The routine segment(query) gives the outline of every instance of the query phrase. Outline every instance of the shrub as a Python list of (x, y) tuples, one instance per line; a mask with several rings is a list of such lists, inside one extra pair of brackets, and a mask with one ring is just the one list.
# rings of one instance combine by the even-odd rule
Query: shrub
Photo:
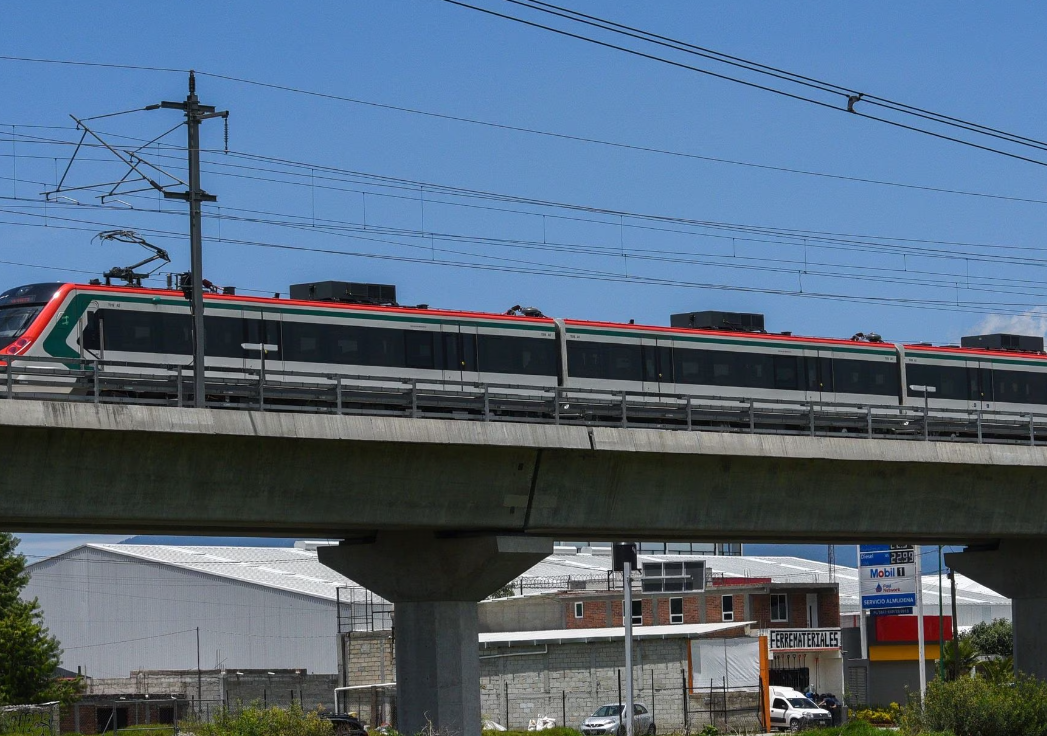
[(895, 725), (900, 721), (902, 714), (902, 709), (898, 704), (892, 702), (888, 708), (875, 708), (867, 707), (858, 709), (849, 713), (850, 717), (855, 720), (865, 722), (869, 724), (881, 726)]
[(298, 703), (286, 709), (276, 707), (262, 708), (255, 704), (237, 712), (223, 710), (212, 716), (211, 722), (184, 722), (180, 729), (189, 731), (198, 736), (333, 736), (333, 727), (329, 721), (320, 717), (317, 712), (305, 713)]
[(929, 684), (923, 708), (915, 701), (905, 708), (901, 725), (905, 733), (915, 735), (927, 735), (935, 731), (951, 731), (957, 736), (1047, 736), (1047, 684), (1032, 677), (1020, 676), (1011, 682), (999, 683), (976, 677), (963, 677), (952, 682), (936, 681)]

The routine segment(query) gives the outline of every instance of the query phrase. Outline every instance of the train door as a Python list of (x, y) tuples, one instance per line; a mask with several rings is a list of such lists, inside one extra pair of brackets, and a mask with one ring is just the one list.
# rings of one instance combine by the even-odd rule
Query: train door
[(481, 366), (478, 365), (478, 358), (477, 327), (462, 323), (458, 328), (459, 333), (458, 350), (458, 362), (460, 369), (459, 380), (466, 382), (479, 382)]
[(90, 304), (81, 317), (77, 327), (77, 337), (79, 348), (79, 356), (81, 360), (95, 360), (104, 359), (102, 340), (102, 329), (99, 317), (98, 306), (96, 302)]
[(445, 324), (441, 326), (439, 335), (435, 336), (440, 340), (436, 350), (437, 368), (441, 370), (442, 379), (446, 381), (461, 381), (464, 367), (462, 361), (461, 329), (459, 324)]
[(832, 353), (826, 349), (816, 351), (806, 351), (805, 359), (807, 399), (811, 401), (834, 401), (835, 395)]
[(990, 410), (994, 404), (992, 373), (992, 365), (989, 361), (968, 360), (967, 365), (967, 370), (969, 389), (970, 407), (972, 411), (983, 410)]
[(642, 377), (644, 393), (658, 393), (671, 391), (673, 382), (672, 345), (672, 340), (661, 340), (650, 338), (643, 338), (641, 342), (642, 358)]
[(241, 347), (245, 369), (256, 375), (263, 365), (266, 371), (279, 371), (283, 369), (283, 349), (281, 335), (281, 319), (279, 313), (249, 310), (245, 310), (243, 314)]

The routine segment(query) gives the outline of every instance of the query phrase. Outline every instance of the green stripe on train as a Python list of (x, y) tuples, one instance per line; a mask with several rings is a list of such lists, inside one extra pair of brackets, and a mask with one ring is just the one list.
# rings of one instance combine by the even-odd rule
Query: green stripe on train
[[(228, 303), (224, 302), (206, 304), (207, 310), (221, 309), (233, 311), (250, 311), (291, 316), (310, 316), (333, 317), (393, 322), (462, 326), (487, 326), (505, 329), (554, 334), (555, 328), (551, 326), (506, 322), (476, 318), (448, 318), (413, 315), (379, 314), (332, 309), (301, 308), (290, 306), (267, 305), (263, 306), (247, 303)], [(132, 304), (145, 304), (188, 309), (187, 300), (161, 297), (139, 297), (120, 295), (101, 295), (92, 294), (77, 294), (59, 316), (56, 327), (45, 337), (44, 350), (54, 357), (79, 358), (78, 354), (68, 346), (68, 337), (92, 302), (101, 301), (113, 301)]]
[(617, 337), (642, 337), (654, 339), (671, 339), (675, 342), (681, 341), (694, 343), (783, 348), (791, 350), (832, 350), (840, 352), (868, 354), (895, 358), (895, 354), (886, 349), (872, 349), (837, 345), (827, 346), (819, 343), (801, 344), (790, 342), (780, 342), (756, 338), (725, 338), (656, 332), (645, 332), (630, 330), (619, 331), (610, 329), (577, 328), (569, 325), (567, 333)]

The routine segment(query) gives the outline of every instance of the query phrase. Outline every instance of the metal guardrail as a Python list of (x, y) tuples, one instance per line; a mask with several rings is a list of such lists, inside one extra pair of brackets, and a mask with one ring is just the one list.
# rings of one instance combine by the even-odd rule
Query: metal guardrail
[[(1047, 443), (1047, 415), (1026, 412), (947, 410), (882, 403), (859, 404), (621, 391), (405, 378), (369, 375), (280, 371), (246, 368), (209, 368), (206, 379), (206, 408), (347, 414), (616, 427), (911, 440), (926, 440), (1037, 445)], [(6, 365), (0, 364), (0, 398), (8, 400), (33, 399), (54, 401), (192, 407), (193, 370), (188, 366), (118, 361), (35, 358), (6, 358)]]

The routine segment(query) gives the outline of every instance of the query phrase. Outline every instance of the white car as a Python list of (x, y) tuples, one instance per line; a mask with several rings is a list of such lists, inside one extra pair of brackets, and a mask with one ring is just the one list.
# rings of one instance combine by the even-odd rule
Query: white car
[(770, 718), (772, 729), (786, 729), (793, 731), (814, 727), (827, 727), (832, 725), (831, 714), (826, 710), (820, 708), (803, 694), (793, 689), (780, 687), (770, 687), (770, 694), (771, 699)]
[[(613, 734), (617, 736), (624, 736), (626, 729), (620, 717), (625, 705), (620, 704), (605, 704), (596, 709), (594, 713), (583, 722), (580, 730), (586, 736), (602, 736), (608, 734)], [(652, 715), (645, 705), (638, 703), (634, 703), (633, 730), (634, 736), (656, 736), (656, 727)]]

